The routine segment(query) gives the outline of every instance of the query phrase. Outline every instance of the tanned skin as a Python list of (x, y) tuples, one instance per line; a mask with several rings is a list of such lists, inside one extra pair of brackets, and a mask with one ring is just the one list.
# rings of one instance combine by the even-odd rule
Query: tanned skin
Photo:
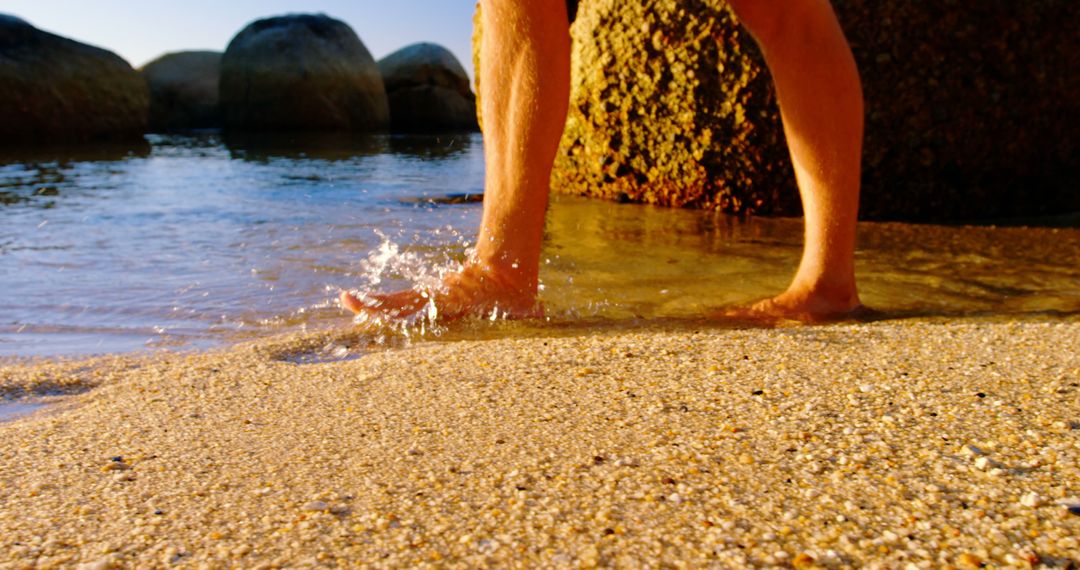
[[(552, 166), (567, 115), (570, 87), (570, 41), (565, 0), (483, 0), (482, 13), (484, 34), (480, 52), (480, 97), (484, 128), (486, 172), (484, 210), (475, 253), (460, 271), (444, 278), (444, 291), (436, 294), (440, 320), (497, 312), (513, 319), (539, 316), (537, 297), (539, 265)], [(784, 292), (755, 304), (721, 311), (712, 316), (723, 319), (793, 320), (811, 323), (849, 318), (861, 308), (853, 271), (864, 118), (862, 88), (855, 62), (829, 0), (728, 0), (740, 20), (759, 45), (773, 78), (805, 216), (804, 254), (792, 282)], [(377, 318), (400, 318), (422, 310), (429, 301), (415, 290), (359, 298), (348, 291), (340, 296), (344, 308)]]

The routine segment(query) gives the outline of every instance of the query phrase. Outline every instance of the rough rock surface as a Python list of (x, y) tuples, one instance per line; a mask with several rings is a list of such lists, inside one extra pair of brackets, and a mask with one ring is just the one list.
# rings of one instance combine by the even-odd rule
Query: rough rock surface
[(28, 142), (76, 142), (105, 139), (139, 138), (145, 130), (149, 98), (145, 82), (126, 61), (111, 52), (42, 31), (17, 17), (0, 14), (0, 144), (22, 144)]
[(1076, 30), (1080, 25), (1080, 4), (1066, 0), (988, 1), (975, 3), (833, 0), (863, 75), (868, 117), (864, 163), (863, 217), (882, 219), (931, 220), (991, 218), (1056, 214), (1080, 211), (1080, 192), (1075, 191), (1080, 168), (1077, 158), (1077, 125), (1080, 121), (1080, 61)]
[[(977, 4), (876, 2), (864, 0), (833, 0), (860, 67), (868, 106), (862, 205), (863, 218), (931, 221), (1044, 215), (1080, 210), (1075, 125), (1078, 119), (1080, 49), (1074, 35), (1080, 20), (1080, 5), (1063, 0), (1039, 0), (1022, 3), (994, 0)], [(673, 206), (716, 208), (735, 213), (798, 214), (799, 204), (770, 80), (756, 46), (719, 0), (584, 0), (573, 25), (573, 88), (570, 117), (553, 178), (556, 191)]]
[(151, 130), (165, 131), (183, 129), (221, 127), (219, 108), (219, 83), (222, 53), (210, 51), (187, 51), (166, 54), (142, 67), (139, 72), (146, 78), (150, 91), (150, 112), (149, 121)]
[(232, 40), (223, 57), (220, 89), (222, 117), (227, 129), (239, 130), (272, 131), (369, 131), (385, 129), (389, 124), (389, 109), (384, 86), (377, 64), (353, 30), (344, 23), (326, 15), (284, 15), (251, 23)]
[(790, 211), (797, 203), (781, 132), (773, 126), (775, 105), (766, 74), (748, 53), (756, 49), (750, 36), (737, 26), (730, 12), (715, 3), (698, 0), (652, 2), (599, 0), (581, 2), (573, 29), (572, 86), (570, 112), (562, 147), (557, 159), (553, 183), (556, 190), (667, 206), (717, 208), (727, 211)]
[(478, 128), (476, 116), (476, 99), (471, 90), (468, 76), (461, 64), (451, 52), (439, 45), (428, 43), (418, 43), (403, 48), (378, 61), (390, 104), (393, 130), (413, 132), (459, 130), (474, 130)]

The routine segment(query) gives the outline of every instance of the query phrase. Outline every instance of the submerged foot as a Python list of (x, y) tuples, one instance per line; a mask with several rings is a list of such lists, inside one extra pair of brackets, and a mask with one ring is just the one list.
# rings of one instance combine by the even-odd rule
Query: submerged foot
[(855, 294), (834, 295), (798, 290), (790, 290), (777, 296), (759, 301), (750, 305), (727, 308), (714, 315), (717, 319), (767, 326), (773, 326), (784, 323), (821, 324), (857, 320), (867, 320), (876, 313), (872, 310), (862, 305)]
[(339, 297), (343, 307), (359, 316), (380, 321), (399, 321), (421, 316), (433, 321), (445, 322), (468, 317), (483, 317), (516, 319), (541, 317), (543, 312), (536, 300), (536, 284), (522, 285), (512, 278), (502, 276), (493, 271), (471, 265), (444, 278), (442, 286), (435, 291), (404, 290), (388, 294), (365, 294), (344, 290)]

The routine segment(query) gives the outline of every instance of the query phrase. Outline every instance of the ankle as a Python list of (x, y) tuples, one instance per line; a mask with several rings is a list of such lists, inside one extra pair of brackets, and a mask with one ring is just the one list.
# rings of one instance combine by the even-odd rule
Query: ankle
[(492, 264), (477, 259), (473, 259), (465, 265), (460, 275), (460, 279), (477, 283), (484, 289), (495, 292), (499, 296), (516, 299), (535, 299), (538, 288), (538, 276), (535, 270), (529, 271), (514, 263), (502, 263)]
[(846, 289), (827, 287), (818, 287), (811, 289), (790, 289), (782, 296), (790, 296), (795, 303), (802, 306), (808, 313), (823, 316), (843, 314), (853, 311), (861, 306), (861, 302), (856, 291), (852, 288)]
[(855, 309), (861, 305), (855, 280), (853, 275), (846, 275), (839, 278), (827, 275), (816, 275), (810, 279), (798, 275), (783, 295), (800, 301), (810, 306), (818, 307), (827, 311), (843, 311)]
[(538, 280), (539, 260), (535, 258), (528, 259), (504, 253), (493, 253), (478, 251), (466, 262), (466, 267), (473, 267), (485, 274), (498, 279), (514, 283), (534, 283)]

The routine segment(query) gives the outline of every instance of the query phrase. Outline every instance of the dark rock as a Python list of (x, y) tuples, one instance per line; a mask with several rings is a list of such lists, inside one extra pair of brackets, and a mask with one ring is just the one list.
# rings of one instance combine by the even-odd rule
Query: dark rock
[(31, 142), (78, 142), (109, 139), (119, 140), (141, 138), (146, 126), (149, 97), (145, 82), (128, 63), (114, 53), (39, 30), (19, 18), (0, 14), (0, 145), (13, 145)]
[(222, 59), (220, 102), (223, 119), (226, 129), (260, 131), (378, 131), (389, 126), (389, 108), (380, 72), (371, 55), (352, 29), (343, 22), (320, 15), (289, 15), (259, 20), (250, 24), (231, 41)]
[(1080, 46), (1075, 37), (1080, 23), (1080, 4), (1066, 0), (989, 0), (977, 3), (834, 0), (838, 15), (852, 45), (863, 79), (867, 110), (862, 213), (865, 218), (937, 221), (1042, 216), (1080, 211), (1080, 193), (1075, 189), (1080, 173), (1076, 149), (1080, 109)]
[[(1080, 21), (1080, 4), (1066, 0), (1036, 0), (1020, 3), (998, 0), (976, 3), (833, 0), (863, 77), (867, 111), (861, 212), (862, 218), (931, 221), (1034, 217), (1080, 211), (1075, 124), (1080, 124), (1080, 46), (1074, 36)], [(556, 191), (663, 205), (715, 208), (728, 212), (782, 215), (799, 214), (800, 207), (770, 80), (756, 45), (720, 1), (710, 0), (583, 0), (573, 27), (573, 82), (570, 115), (552, 181)]]
[(219, 83), (222, 53), (210, 51), (189, 51), (166, 54), (143, 66), (139, 72), (146, 78), (150, 91), (150, 103), (149, 126), (152, 131), (164, 131), (221, 127), (219, 108)]
[(478, 128), (476, 116), (476, 99), (470, 87), (470, 81), (462, 65), (449, 50), (431, 43), (420, 43), (405, 47), (380, 60), (378, 64), (382, 74), (390, 104), (392, 126), (395, 131), (416, 132), (432, 132), (474, 130)]
[(400, 199), (400, 202), (404, 204), (437, 206), (442, 205), (454, 205), (478, 203), (482, 203), (484, 195), (481, 193), (454, 193), (441, 196), (425, 197), (412, 197)]

